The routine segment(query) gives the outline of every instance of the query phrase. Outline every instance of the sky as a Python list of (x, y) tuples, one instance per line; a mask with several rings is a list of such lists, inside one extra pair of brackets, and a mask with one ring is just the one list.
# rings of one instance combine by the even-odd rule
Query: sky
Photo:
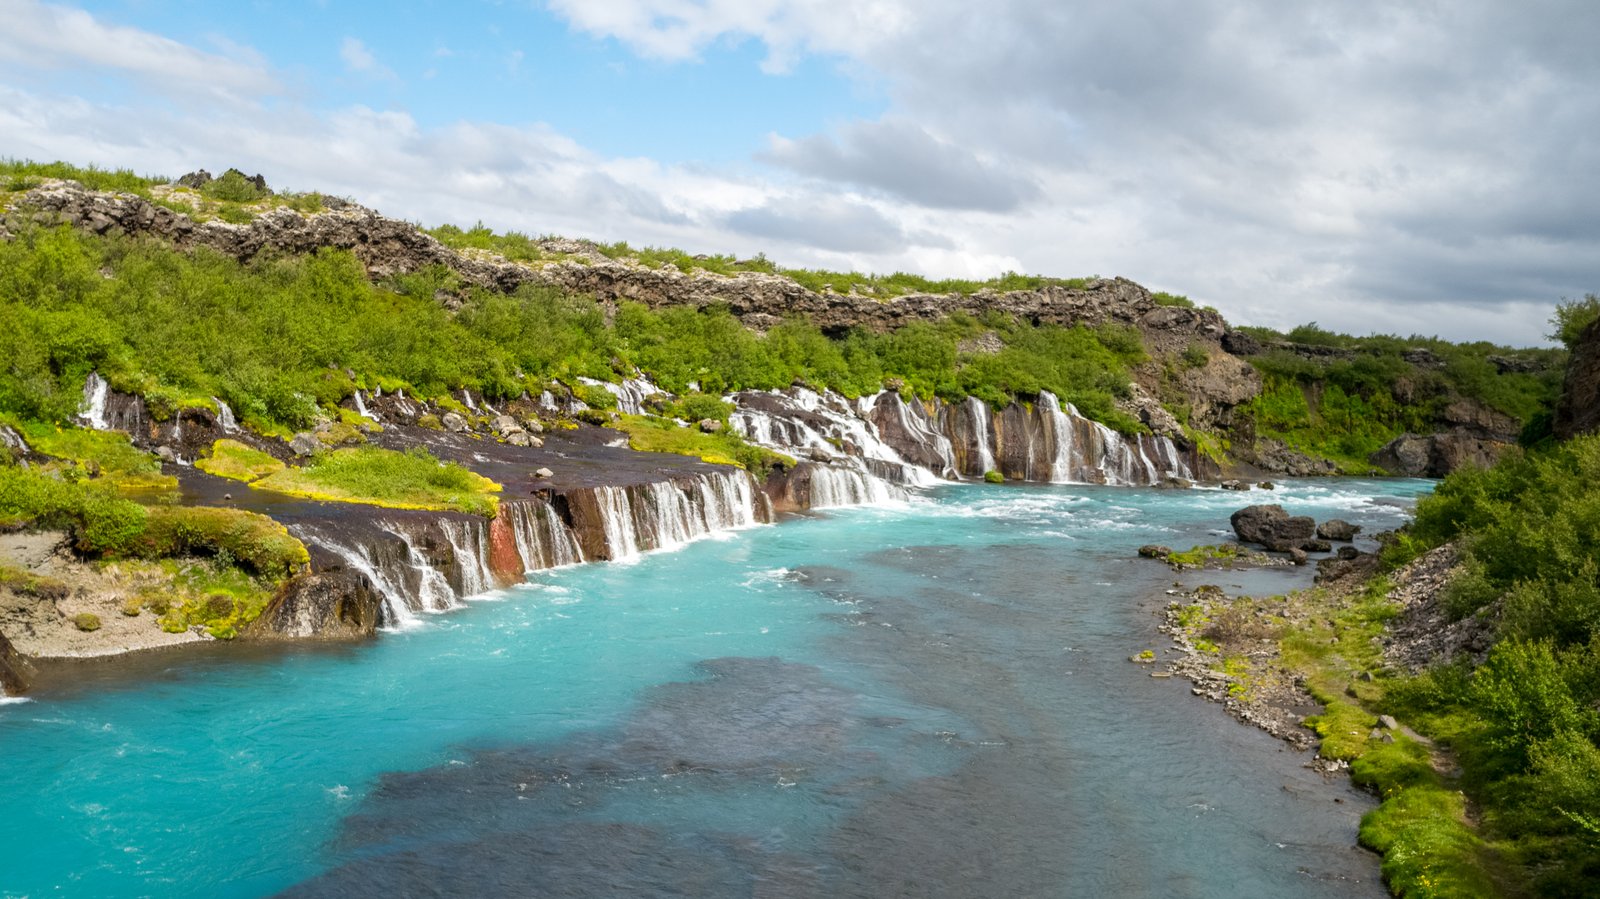
[(1119, 275), (1217, 307), (1235, 323), (1285, 328), (1311, 321), (1343, 332), (1419, 334), (1520, 345), (1544, 344), (1554, 304), (1600, 290), (1600, 2), (1592, 0), (1342, 0), (1336, 3), (1227, 0), (846, 0), (573, 0), (425, 3), (116, 0), (75, 4), (0, 0), (0, 156), (122, 167), (173, 177), (195, 169), (260, 171), (274, 188), (330, 192), (426, 226), (449, 223), (770, 258), (788, 266), (985, 278), (1007, 270), (1060, 276)]

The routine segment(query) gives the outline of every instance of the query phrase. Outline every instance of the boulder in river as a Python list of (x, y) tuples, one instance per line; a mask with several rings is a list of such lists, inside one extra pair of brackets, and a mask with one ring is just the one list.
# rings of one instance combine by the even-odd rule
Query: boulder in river
[(1310, 516), (1289, 516), (1281, 506), (1276, 504), (1265, 504), (1251, 506), (1238, 510), (1229, 519), (1240, 541), (1259, 544), (1274, 552), (1286, 552), (1300, 548), (1315, 536), (1316, 524)]
[(382, 597), (367, 576), (357, 571), (347, 569), (303, 574), (291, 579), (277, 594), (258, 618), (245, 628), (241, 636), (255, 640), (307, 640), (340, 641), (359, 640), (374, 636), (380, 620)]
[(1362, 529), (1357, 526), (1340, 519), (1330, 519), (1318, 525), (1316, 532), (1317, 537), (1327, 540), (1343, 542), (1352, 541), (1355, 535)]

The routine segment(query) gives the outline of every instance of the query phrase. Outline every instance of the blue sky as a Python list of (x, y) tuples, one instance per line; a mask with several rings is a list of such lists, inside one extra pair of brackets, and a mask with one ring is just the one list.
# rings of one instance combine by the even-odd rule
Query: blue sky
[(251, 47), (281, 71), (294, 101), (331, 111), (355, 103), (407, 111), (425, 128), (463, 120), (516, 126), (543, 122), (599, 153), (612, 156), (647, 156), (666, 163), (742, 164), (765, 145), (768, 132), (817, 132), (836, 122), (882, 114), (886, 100), (867, 83), (855, 82), (840, 71), (842, 59), (808, 56), (783, 74), (763, 75), (758, 69), (766, 53), (760, 42), (743, 36), (720, 40), (695, 59), (670, 61), (640, 57), (613, 38), (575, 32), (564, 20), (535, 4), (473, 2), (402, 4), (318, 2), (213, 3), (196, 15), (196, 3), (137, 1), (80, 4), (105, 22), (136, 26), (194, 46), (224, 53), (235, 47)]
[(1311, 320), (1346, 331), (1416, 333), (1527, 344), (1541, 342), (1554, 302), (1600, 290), (1600, 58), (1600, 7), (1587, 0), (1466, 0), (1446, 6), (1363, 0), (1319, 5), (1230, 0), (1060, 0), (554, 0), (461, 4), (93, 2), (0, 1), (0, 155), (91, 162), (167, 174), (238, 166), (289, 188), (325, 190), (426, 225), (446, 222), (771, 257), (787, 264), (983, 278), (1007, 270), (1063, 275), (1118, 274), (1216, 306), (1236, 322), (1284, 327)]

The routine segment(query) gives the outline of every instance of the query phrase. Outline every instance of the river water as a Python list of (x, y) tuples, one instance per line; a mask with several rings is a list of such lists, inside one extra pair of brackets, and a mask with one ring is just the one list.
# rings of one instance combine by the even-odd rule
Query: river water
[[(1155, 629), (1173, 573), (1133, 555), (1143, 542), (1185, 547), (1224, 539), (1228, 513), (1263, 494), (1080, 487), (944, 486), (904, 505), (849, 509), (731, 533), (627, 564), (590, 564), (530, 576), (530, 582), (362, 646), (282, 650), (228, 646), (57, 666), (31, 701), (0, 707), (0, 896), (143, 896), (810, 896), (1383, 897), (1375, 857), (1354, 845), (1366, 797), (1304, 768), (1306, 757), (1190, 695), (1186, 681), (1154, 679), (1128, 656), (1166, 645)], [(1324, 481), (1290, 483), (1271, 496), (1292, 512), (1346, 518), (1373, 532), (1397, 524), (1427, 481)], [(1186, 580), (1275, 592), (1307, 582), (1307, 571), (1191, 574)]]

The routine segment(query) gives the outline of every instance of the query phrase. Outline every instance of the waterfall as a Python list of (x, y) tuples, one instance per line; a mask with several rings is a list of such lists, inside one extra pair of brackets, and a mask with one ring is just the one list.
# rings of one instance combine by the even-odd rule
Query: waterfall
[(594, 489), (600, 511), (607, 550), (612, 560), (621, 560), (636, 556), (639, 552), (638, 544), (635, 536), (631, 505), (625, 488), (607, 486)]
[[(1052, 449), (1049, 480), (1058, 483), (1101, 482), (1122, 485), (1152, 485), (1166, 476), (1191, 478), (1193, 474), (1169, 437), (1148, 435), (1130, 439), (1104, 425), (1086, 418), (1068, 403), (1063, 411), (1061, 402), (1047, 391), (1041, 391), (1038, 406), (1047, 421), (1046, 445)], [(1162, 463), (1158, 465), (1146, 451), (1146, 443), (1153, 445)]]
[(0, 445), (10, 450), (15, 450), (25, 455), (31, 453), (31, 448), (21, 434), (9, 426), (0, 426)]
[(233, 411), (221, 398), (211, 397), (217, 408), (219, 424), (224, 433), (233, 433), (239, 430)]
[(466, 521), (441, 518), (437, 524), (452, 547), (461, 581), (460, 596), (467, 597), (483, 594), (494, 588), (494, 579), (488, 567), (487, 525), (480, 519)]
[(424, 611), (445, 611), (458, 606), (456, 594), (443, 574), (433, 567), (418, 549), (412, 535), (403, 527), (397, 524), (380, 524), (381, 527), (400, 538), (406, 548), (408, 565), (420, 581), (416, 595)]
[(988, 405), (977, 397), (969, 396), (964, 402), (963, 407), (971, 419), (978, 455), (978, 473), (980, 477), (997, 467), (990, 437), (990, 411)]
[(805, 470), (810, 480), (809, 508), (816, 508), (882, 504), (905, 498), (904, 492), (867, 472), (854, 468), (816, 463), (805, 463)]
[(477, 414), (479, 410), (473, 399), (469, 389), (463, 387), (462, 394), (466, 408)]
[(380, 623), (386, 627), (403, 629), (415, 626), (421, 622), (414, 610), (403, 577), (391, 577), (390, 568), (375, 557), (372, 546), (366, 544), (348, 545), (311, 526), (296, 524), (290, 527), (295, 536), (309, 544), (314, 544), (336, 555), (350, 568), (365, 575), (382, 598), (383, 619)]
[(80, 418), (87, 427), (99, 430), (106, 430), (110, 427), (106, 414), (109, 386), (96, 372), (91, 372), (86, 380), (80, 412)]
[(750, 526), (759, 523), (754, 487), (744, 471), (733, 470), (701, 475), (688, 479), (661, 481), (627, 487), (592, 487), (609, 558), (619, 561), (634, 558), (644, 552), (672, 549), (720, 531)]
[(614, 383), (583, 377), (577, 378), (581, 383), (593, 387), (600, 387), (617, 398), (617, 410), (624, 414), (639, 415), (645, 412), (644, 403), (649, 397), (665, 393), (647, 378), (641, 376)]
[(540, 502), (501, 503), (500, 513), (508, 518), (523, 566), (525, 571), (555, 568), (581, 563), (585, 561), (576, 537), (548, 503)]
[[(353, 398), (355, 409), (358, 414), (363, 417), (373, 421), (379, 421), (378, 417), (369, 411), (365, 404), (361, 389), (355, 389)], [(374, 391), (375, 398), (381, 395), (381, 391)]]

